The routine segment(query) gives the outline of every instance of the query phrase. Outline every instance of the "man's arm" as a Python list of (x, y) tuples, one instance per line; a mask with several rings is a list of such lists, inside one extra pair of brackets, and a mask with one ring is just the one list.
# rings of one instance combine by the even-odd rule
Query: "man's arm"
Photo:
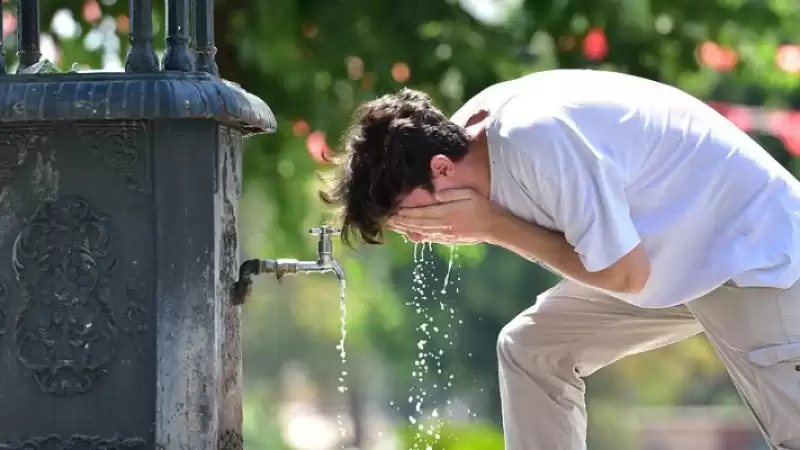
[[(554, 232), (509, 215), (500, 216), (493, 226), (493, 242), (528, 258), (538, 260), (553, 270), (569, 278), (610, 291), (636, 293), (643, 289), (650, 275), (650, 263), (632, 219), (625, 189), (625, 173), (603, 149), (590, 140), (564, 110), (555, 110), (532, 121), (509, 122), (509, 126), (501, 131), (501, 139), (504, 150), (509, 152), (517, 181), (528, 189), (540, 205), (552, 219), (558, 232)], [(525, 117), (528, 105), (521, 103), (509, 107), (517, 110), (506, 112), (513, 117)]]
[[(426, 240), (445, 243), (483, 242), (502, 247), (514, 252), (523, 257), (536, 262), (561, 275), (604, 290), (623, 293), (634, 293), (643, 290), (649, 276), (650, 266), (644, 250), (632, 236), (620, 242), (632, 243), (630, 249), (610, 263), (605, 263), (603, 259), (591, 259), (589, 268), (564, 235), (524, 221), (470, 189), (452, 189), (436, 193), (437, 199), (440, 203), (423, 207), (401, 209), (386, 225), (404, 234), (416, 234)], [(607, 264), (603, 267), (596, 268), (598, 264)]]
[(493, 218), (488, 243), (502, 247), (523, 257), (541, 264), (562, 276), (608, 291), (624, 293), (637, 293), (643, 289), (649, 277), (650, 267), (646, 253), (640, 244), (609, 267), (595, 272), (587, 271), (579, 255), (562, 234), (528, 223), (509, 214), (499, 213)]

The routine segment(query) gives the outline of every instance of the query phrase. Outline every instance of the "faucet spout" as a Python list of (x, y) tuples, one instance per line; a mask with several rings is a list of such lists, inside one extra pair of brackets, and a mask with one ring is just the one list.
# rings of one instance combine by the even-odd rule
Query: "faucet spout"
[(298, 261), (297, 266), (296, 273), (322, 273), (333, 272), (337, 277), (337, 279), (344, 279), (344, 271), (339, 262), (335, 260), (331, 259), (326, 261)]
[(319, 261), (298, 261), (296, 273), (320, 273), (326, 271), (326, 264), (324, 264)]
[(343, 268), (339, 262), (334, 259), (330, 259), (326, 261), (319, 260), (317, 261), (299, 261), (297, 267), (296, 273), (325, 273), (332, 272), (340, 283), (345, 280), (345, 273)]
[(255, 259), (246, 261), (241, 264), (239, 271), (239, 280), (234, 283), (232, 295), (232, 304), (239, 305), (244, 303), (252, 288), (252, 276), (264, 273), (273, 273), (279, 281), (283, 276), (301, 273), (320, 273), (333, 272), (341, 284), (345, 282), (345, 274), (343, 268), (332, 256), (332, 236), (339, 234), (340, 230), (325, 225), (311, 229), (310, 233), (319, 236), (317, 247), (317, 261), (300, 261), (296, 259), (277, 259), (263, 260)]
[(344, 270), (337, 260), (333, 260), (332, 265), (332, 270), (337, 278), (337, 279), (341, 285), (342, 284), (346, 281), (345, 274)]

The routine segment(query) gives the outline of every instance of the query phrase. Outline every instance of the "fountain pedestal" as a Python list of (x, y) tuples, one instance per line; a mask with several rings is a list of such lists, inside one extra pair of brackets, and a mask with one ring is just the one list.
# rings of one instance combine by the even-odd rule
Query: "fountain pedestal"
[[(0, 450), (107, 450), (112, 449), (171, 450), (242, 449), (242, 404), (240, 314), (229, 298), (238, 271), (237, 203), (241, 188), (242, 144), (247, 135), (275, 130), (275, 117), (264, 102), (214, 75), (217, 67), (206, 56), (199, 72), (195, 68), (195, 52), (184, 38), (185, 29), (169, 22), (168, 37), (171, 47), (163, 64), (173, 71), (162, 72), (150, 46), (149, 1), (131, 0), (134, 42), (124, 74), (0, 74), (0, 373)], [(27, 9), (19, 8), (21, 68), (36, 61), (38, 14), (29, 8), (36, 1), (22, 0)], [(168, 1), (177, 24), (185, 19), (184, 0)], [(198, 11), (211, 11), (207, 1), (199, 0)], [(208, 36), (197, 39), (208, 44)]]

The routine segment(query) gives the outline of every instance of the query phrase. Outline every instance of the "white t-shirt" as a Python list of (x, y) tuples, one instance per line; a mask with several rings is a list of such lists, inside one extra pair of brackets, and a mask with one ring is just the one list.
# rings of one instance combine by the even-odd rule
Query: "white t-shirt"
[(608, 268), (641, 242), (651, 262), (651, 276), (642, 292), (635, 294), (609, 293), (619, 298), (642, 307), (667, 307), (693, 300), (729, 281), (741, 287), (790, 288), (800, 277), (800, 183), (749, 136), (701, 101), (673, 87), (623, 74), (584, 70), (558, 70), (537, 73), (489, 87), (465, 104), (452, 118), (462, 125), (477, 109), (489, 110), (487, 130), (491, 163), (491, 198), (520, 218), (563, 233), (590, 272)]

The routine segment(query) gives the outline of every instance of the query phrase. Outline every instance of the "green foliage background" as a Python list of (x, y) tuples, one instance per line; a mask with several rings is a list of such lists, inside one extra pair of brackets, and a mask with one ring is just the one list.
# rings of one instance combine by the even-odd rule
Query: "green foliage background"
[[(673, 84), (703, 98), (784, 107), (799, 103), (800, 77), (776, 69), (775, 56), (779, 45), (799, 38), (796, 25), (800, 4), (791, 0), (600, 0), (508, 1), (506, 10), (489, 20), (477, 18), (456, 1), (407, 0), (401, 3), (378, 0), (217, 0), (215, 16), (220, 73), (266, 100), (279, 118), (278, 133), (249, 139), (246, 149), (242, 231), (246, 255), (266, 257), (311, 256), (315, 245), (304, 230), (327, 219), (327, 213), (316, 199), (318, 165), (308, 153), (306, 140), (310, 132), (322, 132), (333, 149), (356, 104), (406, 85), (429, 92), (445, 112), (453, 112), (466, 98), (493, 83), (534, 71), (558, 67), (587, 67), (628, 72)], [(303, 362), (323, 392), (335, 393), (340, 363), (334, 347), (339, 338), (339, 309), (334, 282), (323, 278), (302, 278), (279, 285), (270, 280), (259, 280), (256, 297), (245, 308), (246, 429), (249, 449), (278, 449), (282, 445), (276, 417), (282, 396), (281, 369), (289, 362)], [(456, 391), (479, 399), (481, 424), (468, 427), (453, 425), (458, 441), (434, 444), (438, 449), (501, 449), (494, 341), (499, 328), (556, 280), (550, 274), (505, 252), (479, 246), (459, 248), (456, 269), (460, 280), (443, 301), (455, 306), (462, 324), (443, 364), (459, 375)], [(360, 392), (388, 409), (388, 401), (403, 397), (410, 384), (419, 316), (407, 304), (411, 292), (412, 248), (393, 238), (385, 248), (336, 249), (348, 272), (349, 386), (369, 385), (376, 365), (385, 369), (383, 388)], [(735, 394), (707, 343), (700, 337), (654, 353), (630, 359), (600, 372), (589, 381), (589, 401), (597, 407), (591, 430), (592, 450), (620, 449), (621, 422), (612, 411), (622, 405), (737, 404)], [(53, 36), (59, 51), (58, 66), (67, 70), (76, 62), (95, 69), (102, 66), (104, 49), (87, 49), (87, 34), (102, 29), (104, 17), (117, 23), (118, 55), (125, 55), (127, 1), (71, 1), (41, 0), (41, 17), (45, 34), (56, 11), (67, 9), (80, 24), (80, 33), (73, 37)], [(698, 66), (695, 49), (707, 39), (736, 50), (740, 59), (734, 70), (723, 74)], [(582, 53), (581, 42), (589, 28), (604, 27), (610, 52), (602, 62), (588, 61)], [(450, 251), (442, 247), (430, 276), (442, 278)], [(156, 2), (157, 45), (163, 43), (163, 2)], [(13, 33), (7, 41), (8, 63), (13, 64)], [(773, 138), (770, 144), (778, 155), (785, 150)], [(102, 15), (85, 14), (98, 5)], [(5, 11), (13, 11), (13, 4), (3, 3)]]

